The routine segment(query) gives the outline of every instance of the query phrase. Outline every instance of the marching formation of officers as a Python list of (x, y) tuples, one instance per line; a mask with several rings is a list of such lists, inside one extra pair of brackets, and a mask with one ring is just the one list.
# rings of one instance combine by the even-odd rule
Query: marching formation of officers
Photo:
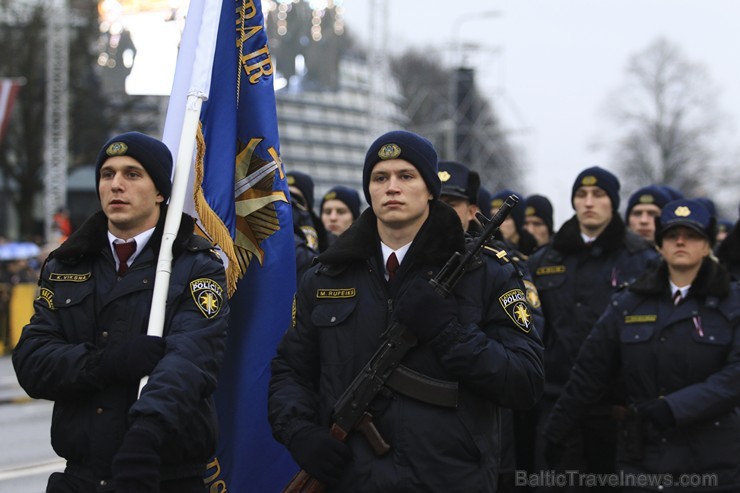
[[(460, 162), (441, 161), (429, 140), (408, 131), (392, 131), (378, 137), (366, 151), (361, 187), (368, 207), (362, 212), (359, 192), (339, 185), (321, 196), (319, 216), (314, 211), (314, 185), (307, 173), (287, 172), (293, 214), (298, 284), (292, 317), (272, 362), (267, 415), (274, 435), (308, 476), (332, 492), (432, 492), (583, 491), (581, 484), (521, 484), (519, 472), (570, 471), (594, 475), (616, 473), (663, 480), (620, 485), (622, 491), (677, 491), (681, 485), (669, 480), (689, 473), (707, 477), (694, 491), (740, 492), (740, 227), (726, 228), (719, 246), (712, 201), (685, 198), (669, 187), (652, 185), (637, 190), (629, 197), (625, 220), (619, 215), (620, 183), (615, 175), (599, 166), (582, 170), (573, 182), (571, 200), (575, 215), (555, 231), (551, 202), (541, 194), (528, 197), (502, 222), (495, 237), (482, 236), (514, 191), (506, 189), (491, 193), (481, 186), (479, 175)], [(229, 311), (223, 262), (209, 241), (194, 233), (193, 219), (185, 214), (173, 245), (172, 286), (165, 308), (164, 337), (146, 336), (156, 264), (171, 187), (172, 155), (161, 141), (131, 131), (113, 138), (98, 153), (95, 179), (102, 210), (89, 218), (44, 264), (34, 314), (14, 350), (13, 361), (19, 382), (31, 396), (55, 401), (51, 433), (54, 450), (68, 461), (65, 471), (50, 476), (47, 492), (190, 493), (206, 491), (202, 479), (215, 448), (216, 426), (213, 397), (224, 352)], [(403, 357), (374, 374), (366, 365), (403, 345)], [(366, 383), (367, 399), (344, 393), (359, 377)], [(355, 423), (337, 423), (336, 409), (358, 411)], [(402, 327), (396, 339), (388, 339), (388, 327)], [(139, 380), (147, 374), (148, 382), (138, 395)]]
[[(497, 291), (473, 297), (469, 287), (454, 290), (455, 304), (425, 291), (422, 272), (439, 270), (444, 259), (431, 260), (441, 238), (461, 229), (471, 239), (481, 232), (480, 214), (490, 219), (514, 191), (505, 188), (491, 194), (480, 182), (479, 175), (460, 162), (438, 161), (429, 143), (415, 134), (392, 132), (379, 138), (368, 151), (362, 183), (369, 208), (361, 213), (358, 192), (338, 185), (322, 196), (319, 220), (305, 203), (313, 200), (313, 183), (305, 173), (287, 173), (295, 193), (297, 258), (300, 281), (296, 322), (282, 343), (272, 371), (270, 418), (277, 439), (286, 445), (299, 465), (338, 491), (615, 491), (614, 487), (528, 485), (515, 481), (515, 471), (576, 471), (595, 474), (622, 473), (653, 475), (712, 474), (712, 480), (695, 491), (740, 491), (740, 294), (737, 284), (740, 260), (740, 227), (719, 227), (712, 200), (686, 198), (670, 186), (648, 185), (630, 194), (623, 219), (620, 215), (620, 182), (614, 174), (598, 166), (582, 170), (574, 180), (570, 198), (575, 215), (555, 230), (552, 203), (543, 195), (527, 196), (505, 221), (489, 247), (494, 256), (513, 269), (535, 331), (525, 332), (497, 297), (500, 273), (486, 278)], [(407, 323), (421, 343), (415, 356), (421, 375), (457, 382), (459, 403), (455, 411), (390, 391), (373, 413), (379, 431), (393, 447), (389, 456), (375, 456), (361, 435), (342, 444), (329, 436), (332, 405), (380, 343), (384, 327), (395, 318)], [(397, 222), (388, 222), (383, 207), (402, 210), (413, 193), (422, 193), (426, 215), (419, 216), (414, 228), (394, 244)], [(384, 191), (372, 194), (376, 164), (405, 164), (427, 188), (407, 190), (401, 173), (397, 179), (393, 169), (383, 175)], [(484, 444), (476, 438), (486, 413), (477, 414), (463, 404), (466, 392), (476, 397), (472, 410), (495, 406), (497, 440)], [(332, 288), (355, 288), (353, 299), (321, 299), (316, 293)], [(524, 331), (532, 352), (523, 354), (502, 333)], [(620, 486), (622, 491), (671, 491), (671, 482)], [(450, 208), (459, 218), (444, 231), (432, 219)], [(395, 251), (403, 276), (397, 282), (385, 262)], [(312, 237), (321, 239), (329, 248), (306, 249)], [(475, 332), (488, 341), (467, 347)], [(309, 214), (314, 216), (310, 233), (302, 235)], [(498, 309), (503, 316), (498, 320), (490, 312)]]

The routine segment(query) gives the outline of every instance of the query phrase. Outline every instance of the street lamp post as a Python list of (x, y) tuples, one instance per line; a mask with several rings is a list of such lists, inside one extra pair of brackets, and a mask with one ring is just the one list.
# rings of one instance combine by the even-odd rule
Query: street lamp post
[[(450, 85), (450, 97), (452, 125), (448, 126), (448, 135), (445, 140), (446, 146), (446, 153), (449, 159), (463, 159), (463, 153), (461, 148), (466, 136), (472, 131), (472, 123), (461, 122), (465, 117), (465, 113), (460, 107), (468, 101), (474, 85), (474, 72), (472, 68), (466, 68), (467, 63), (465, 47), (475, 49), (479, 46), (475, 43), (463, 44), (460, 39), (460, 35), (463, 25), (472, 21), (499, 17), (503, 14), (497, 10), (491, 10), (482, 12), (468, 12), (458, 17), (453, 24), (452, 39), (452, 47), (453, 59), (451, 64), (454, 68), (454, 76)], [(472, 161), (467, 165), (474, 166)], [(464, 88), (465, 94), (460, 93)], [(456, 58), (459, 51), (459, 59)]]

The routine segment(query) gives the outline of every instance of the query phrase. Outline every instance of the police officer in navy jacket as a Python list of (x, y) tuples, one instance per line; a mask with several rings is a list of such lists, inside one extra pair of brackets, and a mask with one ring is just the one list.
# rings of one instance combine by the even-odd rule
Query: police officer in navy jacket
[[(620, 182), (614, 174), (600, 167), (591, 167), (580, 172), (573, 184), (571, 197), (575, 215), (561, 226), (550, 244), (540, 249), (529, 258), (528, 265), (539, 294), (545, 319), (543, 338), (545, 346), (546, 383), (544, 396), (540, 404), (540, 419), (542, 423), (566, 381), (581, 345), (596, 321), (606, 308), (611, 297), (623, 283), (636, 279), (647, 269), (658, 254), (646, 241), (628, 230), (618, 213)], [(616, 446), (616, 424), (613, 420), (611, 406), (619, 396), (605, 396), (602, 405), (594, 407), (582, 422), (582, 426), (571, 434), (563, 467), (588, 472), (606, 473), (613, 472)], [(543, 468), (542, 455), (538, 453), (538, 465)], [(544, 443), (540, 435), (538, 446), (539, 453)]]
[[(452, 209), (438, 200), (441, 186), (437, 173), (437, 155), (430, 141), (407, 131), (393, 131), (379, 137), (368, 150), (363, 171), (363, 187), (369, 207), (308, 270), (297, 294), (295, 325), (287, 330), (273, 362), (269, 399), (269, 417), (275, 438), (286, 446), (300, 467), (326, 484), (331, 492), (496, 492), (499, 463), (499, 406), (517, 408), (531, 406), (539, 398), (543, 381), (542, 348), (525, 301), (524, 289), (512, 264), (483, 252), (447, 299), (439, 296), (428, 284), (429, 274), (438, 271), (455, 251), (465, 251), (465, 239), (460, 220)], [(392, 449), (384, 455), (376, 455), (361, 432), (352, 432), (345, 443), (330, 436), (333, 406), (380, 345), (383, 331), (396, 318), (420, 341), (404, 358), (403, 365), (421, 375), (412, 386), (416, 394), (389, 384), (370, 405), (375, 425)], [(443, 382), (457, 384), (457, 390), (444, 394), (450, 398), (434, 402), (417, 391), (425, 389), (439, 397)]]
[(664, 205), (657, 229), (657, 241), (662, 257), (661, 263), (615, 297), (584, 343), (563, 394), (552, 411), (545, 433), (552, 462), (557, 462), (557, 450), (591, 407), (598, 403), (602, 395), (614, 392), (613, 383), (619, 376), (625, 391), (626, 411), (620, 423), (618, 468), (627, 473), (648, 473), (674, 481), (643, 488), (625, 487), (622, 491), (687, 491), (678, 485), (681, 474), (708, 474), (701, 485), (697, 477), (690, 491), (740, 491), (740, 319), (740, 290), (724, 268), (710, 257), (714, 236), (714, 222), (707, 210), (696, 200), (681, 199)]
[[(164, 143), (136, 131), (114, 137), (101, 148), (96, 165), (96, 180), (102, 211), (94, 214), (48, 258), (42, 270), (39, 295), (34, 304), (35, 312), (13, 352), (13, 362), (20, 384), (31, 397), (55, 401), (50, 435), (55, 452), (67, 460), (65, 472), (51, 475), (46, 492), (104, 493), (203, 493), (206, 465), (216, 450), (216, 420), (212, 396), (223, 354), (228, 314), (224, 266), (210, 242), (194, 234), (194, 221), (185, 214), (173, 245), (173, 260), (166, 308), (163, 338), (146, 335), (157, 263), (171, 183), (172, 157)], [(137, 400), (140, 378), (150, 376)]]

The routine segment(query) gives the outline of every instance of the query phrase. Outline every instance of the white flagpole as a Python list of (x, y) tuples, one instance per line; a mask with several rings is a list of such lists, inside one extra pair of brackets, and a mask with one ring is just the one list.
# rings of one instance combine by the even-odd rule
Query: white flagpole
[[(164, 226), (164, 230), (158, 260), (147, 334), (162, 337), (164, 328), (165, 311), (172, 265), (172, 248), (178, 232), (187, 192), (202, 104), (208, 97), (221, 8), (221, 0), (192, 0), (189, 7), (187, 20), (178, 60), (173, 89), (169, 105), (182, 105), (181, 96), (177, 93), (182, 80), (190, 81), (180, 133), (173, 180), (173, 186)], [(139, 395), (148, 381), (148, 377), (142, 377), (139, 388)], [(172, 113), (168, 110), (168, 120)]]

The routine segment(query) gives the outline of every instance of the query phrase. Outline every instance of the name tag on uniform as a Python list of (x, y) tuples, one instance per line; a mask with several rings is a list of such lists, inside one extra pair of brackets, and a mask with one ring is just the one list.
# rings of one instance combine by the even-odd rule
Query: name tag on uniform
[(316, 299), (332, 299), (347, 298), (351, 298), (356, 296), (356, 288), (341, 288), (337, 289), (318, 289), (316, 293)]
[(538, 267), (535, 273), (535, 275), (539, 276), (544, 275), (561, 274), (566, 272), (566, 265), (555, 265), (553, 266), (546, 266)]
[(652, 323), (657, 321), (657, 315), (630, 315), (625, 317), (624, 322), (628, 324), (633, 323)]
[(49, 277), (49, 281), (62, 282), (84, 282), (91, 278), (91, 273), (90, 272), (81, 274), (65, 273), (51, 273)]

